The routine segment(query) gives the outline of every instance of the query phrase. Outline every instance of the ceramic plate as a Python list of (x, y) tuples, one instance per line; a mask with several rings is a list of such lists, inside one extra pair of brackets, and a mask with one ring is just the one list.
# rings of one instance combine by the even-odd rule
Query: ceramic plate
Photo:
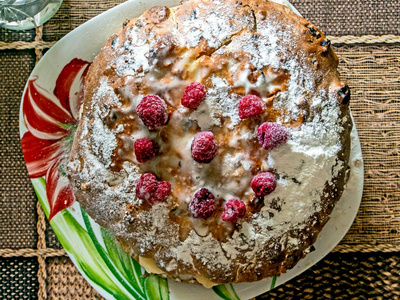
[[(234, 300), (251, 298), (263, 293), (303, 272), (324, 257), (338, 244), (350, 227), (356, 215), (361, 200), (363, 181), (363, 166), (360, 145), (355, 126), (352, 133), (351, 176), (347, 187), (331, 216), (330, 220), (320, 234), (315, 246), (316, 250), (308, 255), (291, 270), (280, 276), (253, 283), (219, 285), (210, 290), (197, 285), (178, 283), (150, 274), (143, 276), (146, 272), (116, 243), (112, 234), (98, 225), (85, 213), (74, 199), (72, 192), (64, 173), (64, 167), (68, 157), (77, 123), (77, 118), (82, 80), (91, 62), (110, 35), (117, 31), (124, 21), (138, 16), (145, 10), (155, 5), (160, 4), (160, 0), (153, 0), (144, 2), (132, 0), (116, 7), (94, 18), (73, 31), (62, 39), (47, 52), (34, 69), (25, 88), (20, 111), (20, 132), (23, 151), (29, 174), (37, 195), (54, 231), (73, 262), (90, 284), (106, 299), (229, 299)], [(178, 4), (178, 0), (161, 1), (163, 5), (174, 6)], [(286, 1), (280, 1), (285, 5), (298, 12)]]

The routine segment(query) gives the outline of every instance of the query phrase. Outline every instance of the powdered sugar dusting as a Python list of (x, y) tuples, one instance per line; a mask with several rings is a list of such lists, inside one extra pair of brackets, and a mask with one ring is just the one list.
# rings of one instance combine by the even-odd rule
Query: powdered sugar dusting
[[(189, 47), (197, 47), (202, 39), (206, 40), (210, 48), (218, 48), (234, 33), (238, 32), (253, 23), (253, 18), (249, 15), (246, 17), (238, 19), (235, 15), (228, 14), (227, 11), (228, 3), (215, 1), (214, 3), (216, 6), (211, 10), (207, 8), (205, 17), (201, 17), (201, 11), (197, 8), (193, 9), (190, 17), (183, 20), (179, 27), (182, 33), (181, 38), (181, 43), (185, 44)], [(198, 6), (201, 8), (201, 4)]]
[(145, 36), (137, 34), (134, 28), (130, 33), (130, 38), (125, 41), (123, 45), (119, 50), (120, 54), (116, 60), (116, 71), (119, 76), (128, 75), (142, 75), (149, 71), (150, 67), (149, 58), (151, 46), (153, 46), (148, 42), (153, 36)]
[(229, 93), (230, 89), (228, 82), (224, 79), (219, 77), (213, 76), (212, 78), (213, 88), (208, 89), (205, 99), (199, 107), (190, 117), (190, 118), (198, 123), (202, 130), (206, 130), (214, 126), (220, 126), (221, 124), (220, 119), (215, 115), (220, 115), (224, 117), (229, 118), (230, 122), (227, 126), (229, 129), (233, 129), (240, 121), (238, 109), (238, 104), (241, 97), (238, 95)]

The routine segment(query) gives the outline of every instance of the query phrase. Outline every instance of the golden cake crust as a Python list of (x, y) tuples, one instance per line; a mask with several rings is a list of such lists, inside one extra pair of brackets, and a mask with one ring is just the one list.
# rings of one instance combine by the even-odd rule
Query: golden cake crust
[[(341, 81), (337, 70), (338, 60), (324, 34), (319, 29), (284, 6), (264, 0), (221, 1), (215, 0), (190, 0), (174, 8), (155, 6), (137, 18), (126, 22), (116, 34), (110, 37), (92, 64), (85, 80), (83, 111), (75, 137), (68, 170), (76, 198), (85, 210), (96, 222), (112, 231), (124, 249), (138, 260), (152, 259), (160, 275), (182, 281), (222, 283), (249, 282), (280, 274), (291, 268), (307, 254), (329, 217), (345, 186), (350, 148), (351, 121), (348, 109), (349, 90)], [(136, 107), (144, 95), (155, 94), (166, 100), (169, 122), (157, 130), (148, 130), (136, 115)], [(171, 194), (166, 201), (152, 205), (137, 198), (134, 187), (142, 173), (155, 173), (159, 179), (171, 182)], [(210, 164), (197, 164), (190, 157), (190, 145), (195, 132), (212, 131), (218, 144), (218, 154)], [(269, 151), (262, 148), (255, 137), (257, 127), (264, 122), (277, 122), (289, 129), (291, 136), (287, 143)], [(187, 208), (194, 191), (207, 186), (216, 196), (216, 210), (206, 221), (192, 218)], [(278, 178), (276, 191), (260, 200), (250, 189), (250, 179), (262, 171), (273, 171)], [(132, 142), (141, 137), (153, 138), (160, 146), (160, 154), (149, 162), (139, 163), (135, 158)], [(242, 121), (237, 114), (237, 103), (247, 94), (257, 94), (264, 101), (264, 112), (259, 115)], [(206, 98), (196, 110), (184, 108), (180, 103), (185, 87), (192, 82), (199, 82), (206, 87)], [(224, 203), (230, 198), (241, 199), (247, 206), (246, 216), (235, 224), (220, 219)]]

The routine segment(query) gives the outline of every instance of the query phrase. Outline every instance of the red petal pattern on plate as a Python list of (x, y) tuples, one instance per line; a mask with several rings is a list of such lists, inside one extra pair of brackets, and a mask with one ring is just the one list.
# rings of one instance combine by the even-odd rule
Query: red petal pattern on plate
[(74, 107), (75, 103), (70, 103), (71, 99), (70, 98), (70, 90), (73, 83), (75, 79), (81, 70), (82, 68), (86, 68), (82, 74), (81, 79), (84, 78), (88, 70), (89, 62), (76, 58), (72, 59), (63, 69), (59, 75), (56, 84), (54, 91), (54, 95), (58, 98), (62, 106), (67, 110), (71, 112), (71, 107)]
[[(67, 115), (62, 111), (63, 114), (60, 119), (55, 119), (50, 115), (54, 115), (54, 111), (59, 111), (60, 109), (53, 101), (40, 93), (38, 91), (35, 87), (35, 79), (28, 81), (28, 85), (24, 96), (23, 107), (23, 115), (26, 126), (31, 132), (32, 128), (40, 138), (46, 138), (49, 134), (53, 137), (50, 139), (55, 139), (64, 137), (70, 134), (69, 130), (62, 127), (61, 125), (65, 118), (61, 118)], [(69, 116), (70, 120), (74, 123), (77, 122)], [(45, 103), (40, 105), (36, 104), (41, 102)], [(46, 133), (44, 134), (37, 133), (39, 132)], [(45, 110), (41, 110), (42, 106)]]
[(53, 95), (36, 84), (37, 77), (29, 80), (25, 92), (22, 105), (23, 119), (28, 130), (21, 139), (21, 143), (29, 175), (32, 179), (45, 176), (46, 184), (46, 192), (50, 208), (49, 220), (60, 211), (70, 206), (75, 200), (72, 188), (64, 172), (65, 166), (69, 159), (70, 143), (64, 139), (72, 140), (73, 129), (76, 123), (76, 119), (70, 108), (77, 114), (80, 104), (83, 99), (82, 94), (84, 77), (88, 70), (89, 62), (75, 58), (66, 65), (60, 73), (57, 79)]
[(75, 200), (72, 188), (65, 174), (62, 174), (61, 168), (66, 165), (61, 164), (67, 161), (66, 159), (64, 162), (62, 158), (57, 158), (59, 159), (54, 160), (47, 172), (46, 177), (46, 194), (48, 199), (50, 210), (49, 221), (60, 211), (72, 205)]
[[(32, 79), (34, 80), (29, 80), (27, 89), (30, 93), (31, 98), (40, 110), (44, 112), (49, 116), (61, 123), (66, 124), (73, 124), (77, 122), (70, 113), (70, 112), (59, 105), (60, 102), (53, 97), (55, 96), (50, 94), (46, 96), (47, 92), (43, 89), (37, 86), (36, 82), (37, 78)], [(50, 100), (52, 98), (55, 100)]]
[(44, 176), (53, 160), (60, 156), (65, 150), (61, 141), (59, 140), (52, 140), (42, 139), (38, 138), (28, 131), (24, 135), (21, 140), (22, 147), (25, 160), (29, 175), (32, 178), (36, 178)]

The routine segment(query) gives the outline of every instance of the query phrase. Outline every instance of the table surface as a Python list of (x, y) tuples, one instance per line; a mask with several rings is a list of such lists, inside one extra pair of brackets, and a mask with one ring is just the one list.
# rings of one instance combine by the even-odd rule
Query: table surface
[[(301, 14), (329, 35), (340, 59), (340, 72), (351, 88), (352, 94), (351, 107), (360, 138), (365, 166), (364, 192), (359, 212), (351, 229), (339, 245), (323, 260), (301, 275), (257, 299), (323, 299), (327, 298), (344, 299), (368, 299), (373, 298), (400, 299), (400, 156), (400, 0), (291, 0)], [(35, 64), (56, 41), (81, 24), (102, 12), (124, 1), (120, 0), (95, 1), (65, 0), (56, 15), (42, 27), (24, 32), (16, 32), (0, 29), (0, 189), (0, 299), (102, 299), (95, 290), (88, 285), (66, 255), (46, 220), (39, 206), (28, 176), (21, 152), (18, 129), (19, 103), (26, 81)]]

